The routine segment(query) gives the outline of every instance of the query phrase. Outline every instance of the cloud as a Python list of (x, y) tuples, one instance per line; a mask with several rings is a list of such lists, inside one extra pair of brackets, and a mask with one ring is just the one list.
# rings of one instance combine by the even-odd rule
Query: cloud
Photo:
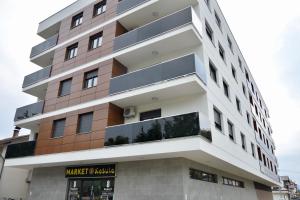
[(289, 23), (282, 37), (283, 38), (282, 42), (281, 47), (278, 53), (278, 62), (280, 63), (281, 77), (282, 79), (285, 83), (289, 91), (291, 96), (299, 100), (300, 100), (300, 18), (298, 18), (293, 21)]

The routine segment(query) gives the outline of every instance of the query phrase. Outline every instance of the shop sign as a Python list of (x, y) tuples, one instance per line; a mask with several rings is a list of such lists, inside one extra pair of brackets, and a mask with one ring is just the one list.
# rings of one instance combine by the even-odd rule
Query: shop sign
[(115, 175), (115, 165), (99, 165), (95, 166), (85, 166), (71, 167), (67, 167), (65, 171), (65, 177), (68, 178), (85, 178), (110, 177), (114, 177)]

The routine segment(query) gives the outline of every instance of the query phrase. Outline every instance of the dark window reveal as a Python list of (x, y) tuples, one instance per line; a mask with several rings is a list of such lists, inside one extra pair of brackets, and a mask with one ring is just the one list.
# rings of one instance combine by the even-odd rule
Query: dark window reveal
[(157, 109), (157, 110), (148, 111), (146, 112), (140, 113), (140, 121), (143, 121), (151, 119), (160, 118), (161, 116), (161, 109)]
[(229, 86), (225, 80), (223, 80), (223, 85), (224, 93), (226, 97), (230, 98), (229, 95)]
[(53, 123), (52, 134), (52, 138), (57, 138), (63, 136), (64, 132), (65, 124), (66, 119), (65, 118), (63, 119), (55, 120)]
[(104, 32), (99, 32), (101, 33), (98, 33), (90, 37), (89, 44), (89, 50), (92, 50), (97, 48), (101, 46), (102, 45), (103, 33)]
[(93, 14), (94, 17), (100, 15), (106, 11), (106, 0), (104, 0), (94, 5), (94, 9)]
[(228, 127), (229, 137), (232, 141), (236, 140), (234, 138), (234, 127), (233, 122), (232, 124), (229, 120), (228, 122)]
[(242, 132), (241, 134), (241, 139), (242, 147), (245, 151), (246, 149), (246, 141), (245, 136)]
[(225, 51), (221, 44), (219, 43), (218, 47), (219, 45), (219, 54), (221, 58), (225, 61)]
[(212, 29), (208, 23), (207, 21), (205, 24), (206, 32), (207, 36), (208, 36), (212, 43), (214, 43), (213, 40), (214, 34)]
[(204, 181), (208, 182), (217, 183), (218, 183), (217, 176), (218, 175), (209, 173), (194, 169), (190, 169), (190, 178), (192, 179)]
[(211, 78), (217, 83), (218, 81), (217, 74), (217, 70), (213, 63), (211, 61), (209, 62), (210, 74)]
[(69, 60), (76, 57), (78, 52), (78, 43), (76, 43), (72, 45), (68, 47), (67, 47), (66, 51), (65, 60)]
[(83, 12), (80, 13), (76, 15), (72, 18), (71, 27), (72, 28), (74, 28), (82, 24), (83, 20)]
[(89, 133), (92, 129), (93, 116), (93, 112), (89, 112), (91, 113), (87, 113), (79, 115), (78, 124), (77, 132), (80, 133)]
[(98, 76), (98, 70), (99, 69), (95, 70), (85, 73), (84, 78), (84, 89), (92, 88), (93, 87), (97, 86)]
[(214, 109), (214, 114), (215, 126), (218, 130), (222, 131), (222, 115), (220, 111), (215, 108)]
[(71, 91), (72, 80), (71, 78), (60, 82), (59, 94), (57, 95), (60, 97), (64, 96), (69, 95)]

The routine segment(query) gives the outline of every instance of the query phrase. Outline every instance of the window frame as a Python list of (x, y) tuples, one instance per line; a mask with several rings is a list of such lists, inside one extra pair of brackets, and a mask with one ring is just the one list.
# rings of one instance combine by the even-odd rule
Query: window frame
[[(212, 61), (210, 60), (209, 62), (210, 76), (213, 81), (218, 85), (218, 72), (216, 67)], [(213, 72), (215, 73), (212, 73)], [(213, 75), (215, 76), (212, 76)]]
[(221, 44), (222, 43), (218, 42), (218, 49), (219, 55), (224, 62), (226, 62), (226, 54), (225, 50)]
[[(232, 140), (234, 143), (235, 141), (235, 132), (234, 128), (235, 130), (234, 125), (230, 120), (227, 120), (228, 130), (229, 135), (228, 135), (231, 141)], [(232, 129), (232, 133), (231, 135), (231, 131)], [(232, 138), (231, 136), (232, 134)]]
[(71, 27), (69, 28), (73, 29), (79, 26), (83, 23), (83, 12), (81, 12), (73, 16), (71, 22)]
[[(93, 17), (97, 17), (97, 16), (101, 15), (106, 12), (107, 8), (107, 1), (105, 0), (103, 0), (99, 2), (94, 5), (93, 12)], [(101, 7), (101, 12), (99, 13), (98, 11)]]
[[(94, 112), (93, 111), (91, 112), (83, 113), (78, 115), (77, 129), (76, 133), (79, 134), (87, 134), (92, 132), (93, 120), (94, 116)], [(86, 115), (91, 115), (91, 122), (90, 120), (89, 124), (90, 122), (89, 127), (90, 130), (88, 131), (83, 131), (79, 130), (81, 129), (81, 121), (84, 116), (88, 116)]]
[(205, 20), (205, 31), (208, 38), (209, 38), (213, 45), (214, 45), (214, 32), (209, 23)]
[(223, 79), (222, 83), (223, 87), (223, 91), (225, 96), (230, 100), (230, 90), (229, 85), (225, 79)]
[(215, 9), (214, 14), (215, 21), (217, 25), (221, 32), (222, 32), (222, 23), (221, 19), (216, 11)]
[(157, 119), (162, 117), (162, 109), (160, 108), (158, 109), (157, 109), (141, 112), (139, 114), (139, 120), (141, 121), (145, 121), (150, 120)]
[(240, 135), (241, 133), (241, 141), (242, 147), (246, 152), (247, 150), (246, 138), (245, 133), (244, 135), (241, 131)]
[(190, 178), (194, 180), (198, 180), (212, 183), (218, 183), (218, 175), (216, 174), (214, 174), (202, 171), (203, 170), (199, 170), (192, 168), (190, 168), (189, 171)]
[[(214, 121), (215, 127), (218, 131), (223, 132), (223, 118), (222, 113), (218, 108), (214, 107), (213, 109), (214, 113)], [(220, 124), (218, 124), (218, 122), (216, 120), (216, 114), (218, 114), (220, 119)]]
[[(66, 118), (61, 118), (63, 119), (58, 119), (53, 121), (52, 124), (51, 138), (53, 139), (60, 138), (64, 136), (65, 126), (66, 122)], [(63, 122), (63, 127), (61, 135), (54, 134), (56, 133), (54, 132), (58, 129), (56, 129), (57, 127), (57, 123), (61, 123), (59, 122)]]
[(78, 43), (78, 42), (71, 45), (66, 48), (65, 58), (65, 62), (66, 61), (76, 58), (78, 54)]
[[(62, 97), (67, 96), (71, 94), (72, 84), (72, 78), (70, 78), (60, 81), (60, 83), (58, 93), (58, 97)], [(70, 82), (70, 87), (69, 85), (68, 91), (67, 93), (63, 93), (62, 95), (63, 88), (65, 83), (68, 83), (66, 82)]]
[[(92, 88), (97, 87), (98, 83), (98, 68), (93, 70), (92, 70), (84, 73), (83, 89), (85, 90), (88, 89)], [(94, 73), (96, 74), (94, 75), (93, 76), (88, 78), (88, 75), (91, 74)], [(92, 84), (89, 88), (89, 83), (90, 79), (92, 82)]]
[[(89, 44), (88, 49), (90, 51), (94, 50), (102, 46), (103, 42), (103, 31), (99, 32), (91, 36), (90, 36), (89, 40)], [(95, 47), (95, 40), (97, 44)]]

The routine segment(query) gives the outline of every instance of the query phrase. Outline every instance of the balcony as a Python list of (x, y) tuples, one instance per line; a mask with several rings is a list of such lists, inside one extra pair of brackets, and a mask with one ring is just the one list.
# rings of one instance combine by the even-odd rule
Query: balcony
[(133, 45), (165, 33), (190, 23), (192, 23), (192, 8), (187, 8), (183, 10), (182, 10), (171, 15), (165, 17), (153, 22), (126, 33), (114, 39), (114, 51), (118, 51), (122, 49)]
[(33, 73), (26, 76), (25, 77), (23, 83), (23, 88), (29, 87), (30, 86), (41, 81), (46, 79), (50, 77), (52, 68), (52, 66), (48, 66), (48, 67), (42, 69), (38, 71)]
[(207, 140), (211, 142), (212, 140), (211, 133), (210, 129), (200, 127), (201, 123), (199, 120), (199, 113), (192, 113), (188, 114), (180, 115), (170, 117), (144, 121), (136, 123), (131, 124), (127, 124), (116, 126), (106, 128), (105, 142), (105, 146), (112, 146), (128, 144), (140, 143), (158, 141), (162, 140), (178, 138), (196, 136), (202, 136)]
[(177, 59), (162, 63), (140, 70), (130, 73), (119, 76), (111, 79), (110, 88), (110, 94), (120, 93), (121, 92), (143, 87), (160, 82), (178, 78), (186, 75), (195, 74), (206, 84), (206, 78), (205, 69), (202, 63), (196, 55), (192, 54), (191, 55), (185, 56)]
[(27, 119), (29, 118), (43, 113), (44, 103), (44, 101), (39, 101), (39, 102), (29, 105), (22, 107), (17, 109), (16, 112), (14, 120), (16, 122), (22, 120)]
[(264, 166), (264, 163), (260, 161), (260, 164), (261, 172), (270, 178), (278, 182), (280, 182), (280, 179), (278, 175), (277, 175), (269, 169), (267, 168), (269, 167)]
[(40, 66), (44, 67), (48, 66), (52, 64), (52, 60), (54, 55), (54, 51), (51, 51), (51, 48), (55, 47), (57, 44), (59, 35), (57, 34), (53, 36), (52, 36), (45, 41), (33, 47), (31, 51), (30, 58), (32, 62)]
[(35, 141), (30, 141), (28, 142), (13, 144), (8, 145), (6, 153), (6, 159), (17, 158), (31, 156), (35, 155), (34, 154), (36, 143)]
[(117, 6), (117, 14), (119, 15), (131, 9), (140, 5), (149, 1), (151, 0), (123, 0), (119, 2)]

